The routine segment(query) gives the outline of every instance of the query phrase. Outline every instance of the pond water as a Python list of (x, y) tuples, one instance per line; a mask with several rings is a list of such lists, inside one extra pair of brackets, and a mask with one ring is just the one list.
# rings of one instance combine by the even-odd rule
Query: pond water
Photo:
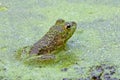
[[(43, 0), (1, 0), (0, 3), (0, 80), (66, 80), (70, 79), (72, 80), (76, 80), (80, 78), (85, 78), (89, 76), (90, 71), (91, 67), (96, 66), (102, 64), (108, 64), (116, 67), (116, 73), (112, 77), (120, 79), (120, 57), (119, 59), (120, 53), (120, 22), (119, 24), (120, 18), (120, 1), (118, 0), (103, 0), (105, 1), (97, 0)], [(42, 66), (44, 67), (40, 67), (42, 64), (38, 66), (37, 64), (26, 65), (22, 62), (15, 59), (16, 50), (20, 49), (21, 47), (28, 46), (33, 44), (41, 38), (55, 22), (55, 21), (60, 18), (61, 18), (67, 21), (72, 21), (70, 20), (77, 22), (78, 26), (76, 31), (72, 38), (67, 42), (67, 46), (69, 47), (66, 51), (62, 51), (61, 54), (67, 53), (71, 55), (71, 54), (77, 56), (73, 58), (71, 57), (65, 61), (66, 57), (63, 58), (54, 64), (46, 65)], [(69, 65), (66, 63), (73, 63), (68, 66), (62, 66), (65, 65)], [(64, 67), (66, 71), (61, 71)], [(74, 61), (74, 58), (78, 59)], [(66, 70), (67, 67), (67, 72)]]

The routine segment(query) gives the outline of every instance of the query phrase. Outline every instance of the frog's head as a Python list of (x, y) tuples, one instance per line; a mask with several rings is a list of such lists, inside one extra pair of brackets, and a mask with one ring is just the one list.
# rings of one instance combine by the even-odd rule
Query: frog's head
[(62, 38), (63, 40), (64, 38), (65, 42), (72, 36), (76, 29), (76, 25), (77, 26), (76, 22), (70, 21), (72, 22), (64, 22), (66, 21), (62, 19), (58, 19), (55, 24), (54, 27), (55, 32), (56, 30), (58, 37), (60, 35)]

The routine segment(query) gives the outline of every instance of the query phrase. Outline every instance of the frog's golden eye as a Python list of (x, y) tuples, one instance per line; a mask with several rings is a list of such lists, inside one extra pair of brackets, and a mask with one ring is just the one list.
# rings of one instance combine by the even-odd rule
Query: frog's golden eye
[(68, 22), (65, 26), (65, 29), (70, 29), (72, 25), (69, 23)]

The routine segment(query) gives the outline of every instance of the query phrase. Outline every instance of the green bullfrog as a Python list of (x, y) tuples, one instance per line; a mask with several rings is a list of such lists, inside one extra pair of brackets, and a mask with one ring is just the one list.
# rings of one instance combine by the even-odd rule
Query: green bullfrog
[[(62, 19), (58, 19), (55, 24), (51, 27), (50, 28), (48, 32), (38, 41), (30, 47), (29, 51), (27, 52), (30, 57), (34, 55), (34, 58), (38, 58), (42, 60), (54, 59), (55, 57), (54, 53), (62, 49), (64, 49), (66, 43), (71, 36), (72, 36), (76, 29), (77, 24), (75, 24), (77, 23), (73, 21), (69, 22), (64, 22), (66, 21)], [(21, 50), (24, 51), (25, 54), (25, 50)], [(24, 52), (20, 53), (21, 54)]]

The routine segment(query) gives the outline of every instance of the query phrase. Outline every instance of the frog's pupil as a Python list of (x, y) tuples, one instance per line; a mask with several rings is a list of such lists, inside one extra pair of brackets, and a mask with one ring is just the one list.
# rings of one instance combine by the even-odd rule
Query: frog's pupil
[(69, 23), (67, 26), (67, 28), (68, 30), (71, 26)]

